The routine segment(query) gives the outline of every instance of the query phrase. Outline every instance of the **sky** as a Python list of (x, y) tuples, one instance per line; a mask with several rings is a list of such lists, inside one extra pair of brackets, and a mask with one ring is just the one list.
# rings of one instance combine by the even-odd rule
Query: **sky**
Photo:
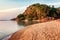
[(35, 3), (46, 4), (51, 5), (55, 5), (55, 7), (59, 7), (60, 5), (60, 0), (0, 0), (0, 10), (8, 9), (13, 8), (25, 7)]
[[(0, 0), (0, 19), (5, 19), (12, 18), (10, 17), (12, 14), (12, 17), (15, 17), (20, 13), (23, 13), (26, 8), (30, 5), (34, 4), (35, 3), (45, 4), (50, 5), (54, 5), (56, 7), (60, 7), (60, 0)], [(9, 17), (8, 18), (4, 16), (9, 15)]]

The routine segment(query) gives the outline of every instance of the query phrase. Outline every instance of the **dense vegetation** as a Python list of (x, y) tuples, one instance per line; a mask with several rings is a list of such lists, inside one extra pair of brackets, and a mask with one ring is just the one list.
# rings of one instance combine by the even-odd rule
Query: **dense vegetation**
[(45, 4), (41, 4), (38, 3), (34, 4), (28, 7), (27, 8), (23, 14), (20, 14), (16, 17), (19, 18), (21, 20), (26, 20), (24, 19), (30, 20), (34, 20), (41, 19), (43, 16), (43, 18), (52, 17), (55, 19), (59, 19), (60, 17), (60, 8), (56, 8), (53, 6), (51, 7)]

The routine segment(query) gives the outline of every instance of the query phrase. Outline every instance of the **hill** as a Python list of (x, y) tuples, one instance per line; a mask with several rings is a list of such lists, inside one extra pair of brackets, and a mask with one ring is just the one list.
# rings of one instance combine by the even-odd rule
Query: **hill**
[(45, 4), (41, 4), (38, 3), (34, 4), (33, 4), (28, 7), (27, 8), (23, 14), (20, 14), (16, 17), (21, 20), (26, 20), (26, 19), (30, 21), (31, 19), (31, 21), (34, 20), (46, 20), (46, 21), (50, 20), (59, 19), (60, 17), (60, 8), (56, 8), (53, 6), (51, 7)]

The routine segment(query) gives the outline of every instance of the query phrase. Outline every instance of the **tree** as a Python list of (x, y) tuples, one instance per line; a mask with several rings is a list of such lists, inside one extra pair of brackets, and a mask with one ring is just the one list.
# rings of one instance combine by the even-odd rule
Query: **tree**
[(19, 18), (20, 20), (24, 20), (25, 19), (24, 14), (20, 14), (16, 17)]
[(57, 11), (56, 13), (56, 8), (53, 7), (55, 6), (52, 6), (50, 11), (49, 12), (48, 16), (51, 17), (57, 18), (58, 16)]

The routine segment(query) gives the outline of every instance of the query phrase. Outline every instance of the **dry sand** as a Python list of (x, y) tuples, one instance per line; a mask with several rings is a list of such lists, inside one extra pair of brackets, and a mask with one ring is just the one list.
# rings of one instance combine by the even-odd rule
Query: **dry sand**
[(60, 40), (60, 22), (55, 21), (51, 21), (51, 22), (40, 23), (28, 26), (18, 31), (12, 35), (9, 39), (10, 40)]

